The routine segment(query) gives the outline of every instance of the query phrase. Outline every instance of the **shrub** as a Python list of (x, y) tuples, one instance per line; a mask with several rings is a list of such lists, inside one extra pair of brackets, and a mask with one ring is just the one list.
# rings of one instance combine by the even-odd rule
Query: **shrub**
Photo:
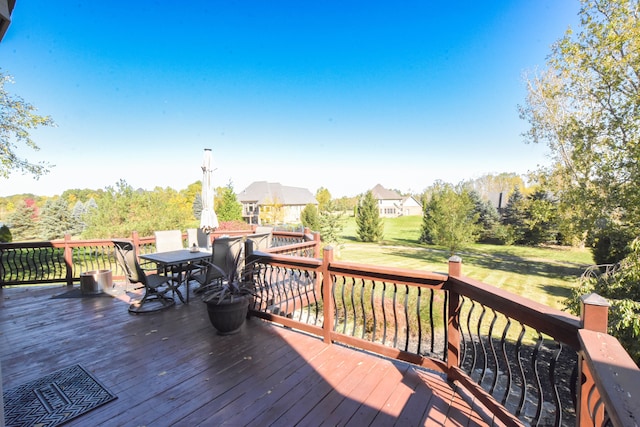
[(10, 230), (6, 225), (2, 225), (0, 228), (0, 242), (6, 242), (4, 243), (12, 242), (12, 235)]

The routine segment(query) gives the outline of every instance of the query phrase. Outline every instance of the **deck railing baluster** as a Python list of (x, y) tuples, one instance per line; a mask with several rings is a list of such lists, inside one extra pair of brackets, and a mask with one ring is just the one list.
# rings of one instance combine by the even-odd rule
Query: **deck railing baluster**
[(534, 384), (537, 395), (536, 404), (536, 411), (532, 423), (537, 426), (539, 422), (542, 411), (542, 407), (544, 403), (544, 395), (540, 376), (539, 367), (539, 362), (538, 357), (541, 349), (544, 342), (543, 336), (538, 331), (538, 338), (535, 346), (531, 356), (531, 365), (534, 375)]
[(384, 345), (386, 345), (387, 339), (387, 324), (388, 318), (387, 314), (386, 299), (387, 284), (386, 281), (382, 281), (382, 288), (381, 305), (383, 321), (382, 328), (383, 326), (382, 343)]

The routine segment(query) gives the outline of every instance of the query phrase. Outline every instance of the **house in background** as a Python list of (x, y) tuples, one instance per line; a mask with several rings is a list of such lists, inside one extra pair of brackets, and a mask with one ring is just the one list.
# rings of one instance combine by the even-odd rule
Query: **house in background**
[[(258, 181), (251, 184), (245, 189), (237, 194), (238, 201), (242, 204), (243, 218), (250, 224), (260, 224), (261, 212), (263, 217), (277, 218), (276, 222), (289, 223), (300, 223), (301, 213), (307, 204), (312, 204), (317, 205), (318, 203), (313, 194), (308, 189), (304, 188), (284, 186), (279, 183), (269, 183), (265, 181)], [(279, 212), (273, 212), (274, 208), (280, 210)]]
[(403, 216), (422, 215), (422, 206), (416, 199), (411, 196), (403, 196), (395, 191), (386, 189), (379, 184), (371, 190), (374, 198), (378, 201), (379, 213), (380, 217), (396, 217)]

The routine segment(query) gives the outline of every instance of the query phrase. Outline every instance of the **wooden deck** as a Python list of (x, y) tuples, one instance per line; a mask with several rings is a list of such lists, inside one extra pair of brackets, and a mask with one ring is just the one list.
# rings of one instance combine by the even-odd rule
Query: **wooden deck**
[(249, 319), (237, 335), (219, 337), (209, 322), (204, 305), (194, 298), (188, 303), (155, 314), (133, 315), (127, 312), (129, 294), (120, 289), (115, 297), (51, 298), (69, 291), (65, 285), (43, 288), (23, 287), (0, 290), (0, 350), (3, 386), (5, 390), (79, 362), (119, 398), (78, 418), (66, 425), (84, 426), (255, 425), (302, 426), (331, 425), (398, 425), (402, 426), (435, 425), (465, 426), (490, 425), (490, 417), (475, 405), (470, 406), (442, 377), (410, 365), (336, 345), (326, 345), (320, 339), (253, 318)]

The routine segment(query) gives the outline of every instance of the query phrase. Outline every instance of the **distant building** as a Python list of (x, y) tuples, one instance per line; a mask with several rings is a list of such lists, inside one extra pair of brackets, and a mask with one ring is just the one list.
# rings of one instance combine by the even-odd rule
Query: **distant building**
[(308, 189), (304, 188), (284, 186), (279, 183), (269, 183), (265, 181), (258, 181), (251, 184), (245, 189), (237, 194), (238, 201), (242, 204), (243, 217), (249, 224), (260, 224), (260, 214), (268, 216), (269, 210), (277, 206), (282, 210), (280, 217), (282, 222), (287, 223), (299, 223), (301, 220), (301, 213), (307, 204), (312, 204), (317, 205), (318, 203), (313, 194)]
[(382, 185), (378, 184), (371, 191), (374, 198), (378, 201), (379, 213), (380, 217), (396, 217), (403, 216), (422, 215), (422, 206), (416, 199), (411, 196), (403, 196), (392, 190), (385, 189)]

